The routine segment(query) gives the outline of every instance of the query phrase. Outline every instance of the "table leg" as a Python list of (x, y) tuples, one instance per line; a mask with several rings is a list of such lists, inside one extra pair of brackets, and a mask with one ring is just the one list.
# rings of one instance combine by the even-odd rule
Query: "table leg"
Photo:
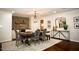
[(30, 45), (30, 43), (28, 39), (29, 38), (26, 38), (25, 43), (28, 43), (26, 44)]

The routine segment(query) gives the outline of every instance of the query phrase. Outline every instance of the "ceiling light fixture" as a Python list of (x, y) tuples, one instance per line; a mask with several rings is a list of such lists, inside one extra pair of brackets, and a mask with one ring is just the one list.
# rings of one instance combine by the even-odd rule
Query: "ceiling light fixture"
[(37, 13), (38, 12), (34, 11), (34, 23), (38, 22), (37, 21)]
[(34, 14), (34, 19), (38, 18), (37, 17), (37, 15), (36, 11), (34, 11), (35, 15)]
[(56, 13), (56, 11), (53, 11), (53, 13)]
[(2, 25), (0, 25), (0, 28), (2, 28)]
[(12, 13), (15, 13), (15, 11), (12, 11)]

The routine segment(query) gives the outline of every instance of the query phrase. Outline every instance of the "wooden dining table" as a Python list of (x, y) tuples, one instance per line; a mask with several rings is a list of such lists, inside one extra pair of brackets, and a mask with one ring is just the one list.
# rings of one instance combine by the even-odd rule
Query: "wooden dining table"
[(26, 43), (29, 45), (30, 45), (29, 38), (31, 38), (33, 33), (28, 31), (29, 32), (21, 32), (19, 33), (21, 37), (25, 38), (26, 39), (25, 42)]

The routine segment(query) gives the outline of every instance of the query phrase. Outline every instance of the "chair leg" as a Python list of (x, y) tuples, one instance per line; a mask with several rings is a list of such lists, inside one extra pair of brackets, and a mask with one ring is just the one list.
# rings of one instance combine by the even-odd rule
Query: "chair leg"
[(19, 44), (19, 41), (17, 39), (16, 41), (16, 45), (18, 48)]
[(49, 41), (50, 39), (50, 34), (49, 36)]
[(28, 39), (26, 39), (25, 42), (26, 43), (29, 45), (30, 45), (30, 43)]
[(16, 40), (16, 46), (18, 47), (21, 42), (21, 40)]

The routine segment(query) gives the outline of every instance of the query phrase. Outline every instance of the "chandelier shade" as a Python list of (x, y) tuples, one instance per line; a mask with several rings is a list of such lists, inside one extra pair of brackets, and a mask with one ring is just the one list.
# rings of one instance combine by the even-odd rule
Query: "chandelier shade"
[(36, 11), (34, 11), (35, 13), (34, 18), (36, 18)]
[(38, 12), (34, 11), (34, 19), (38, 18), (37, 17), (37, 13)]

